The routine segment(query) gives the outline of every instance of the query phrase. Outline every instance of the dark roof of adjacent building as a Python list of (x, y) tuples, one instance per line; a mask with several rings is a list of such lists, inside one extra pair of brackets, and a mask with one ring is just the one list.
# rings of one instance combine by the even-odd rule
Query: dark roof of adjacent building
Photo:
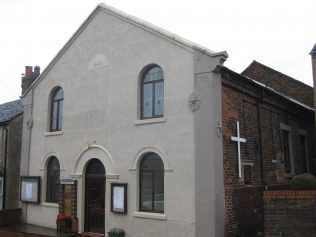
[(316, 54), (316, 43), (310, 53), (312, 55)]
[(0, 104), (0, 123), (2, 123), (7, 122), (13, 119), (19, 115), (23, 113), (23, 107), (21, 103), (21, 100), (14, 100), (16, 101), (12, 101), (2, 104)]
[(253, 61), (241, 74), (262, 83), (267, 86), (277, 91), (290, 98), (292, 98), (310, 107), (314, 107), (313, 87), (307, 85), (302, 82), (295, 79), (280, 72), (271, 68), (256, 61)]
[(286, 95), (281, 92), (274, 89), (265, 84), (254, 79), (239, 73), (235, 72), (230, 69), (226, 67), (222, 67), (222, 71), (224, 71), (230, 73), (234, 75), (238, 78), (242, 80), (244, 80), (258, 87), (270, 92), (271, 93), (291, 103), (301, 107), (309, 111), (314, 111), (314, 107), (305, 104), (300, 101), (296, 100), (296, 99)]

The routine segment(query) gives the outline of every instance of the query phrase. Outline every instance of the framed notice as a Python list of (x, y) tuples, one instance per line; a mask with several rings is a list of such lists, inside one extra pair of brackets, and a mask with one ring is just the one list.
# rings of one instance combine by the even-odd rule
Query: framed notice
[(126, 214), (127, 212), (127, 183), (112, 183), (111, 186), (111, 212), (116, 213), (122, 214)]
[(23, 202), (35, 203), (39, 203), (40, 201), (40, 176), (23, 176), (22, 178), (21, 176), (20, 193), (20, 200)]

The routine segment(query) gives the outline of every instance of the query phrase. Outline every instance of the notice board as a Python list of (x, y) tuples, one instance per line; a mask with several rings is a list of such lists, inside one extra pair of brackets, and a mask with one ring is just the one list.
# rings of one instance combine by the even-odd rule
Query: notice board
[(39, 203), (40, 201), (40, 176), (23, 176), (22, 178), (21, 176), (20, 191), (20, 200), (23, 202), (35, 203)]

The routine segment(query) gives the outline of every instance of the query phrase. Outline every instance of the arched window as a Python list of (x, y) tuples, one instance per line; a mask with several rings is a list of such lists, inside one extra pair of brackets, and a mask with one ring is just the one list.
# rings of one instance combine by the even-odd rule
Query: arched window
[(151, 212), (157, 212), (164, 213), (164, 167), (163, 163), (161, 159), (157, 154), (153, 153), (149, 153), (143, 158), (140, 164), (140, 179), (139, 177), (140, 185), (140, 203), (139, 207), (140, 211)]
[(62, 88), (58, 87), (56, 88), (55, 88), (52, 94), (51, 101), (51, 106), (50, 125), (50, 131), (58, 131), (62, 130), (62, 119), (63, 105), (63, 101), (64, 97)]
[(162, 69), (156, 65), (155, 66), (149, 67), (144, 73), (142, 77), (141, 84), (141, 117), (142, 119), (158, 117), (162, 117), (164, 113), (164, 77)]
[(51, 157), (48, 162), (47, 167), (47, 176), (46, 195), (46, 202), (57, 203), (58, 201), (59, 186), (60, 178), (60, 165), (58, 159), (55, 157)]

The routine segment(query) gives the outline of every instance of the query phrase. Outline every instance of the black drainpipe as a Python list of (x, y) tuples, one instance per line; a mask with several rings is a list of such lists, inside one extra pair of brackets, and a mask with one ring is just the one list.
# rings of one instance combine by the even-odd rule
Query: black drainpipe
[(7, 172), (6, 167), (7, 160), (8, 146), (8, 128), (6, 127), (4, 127), (5, 133), (5, 145), (4, 158), (4, 162), (3, 179), (3, 204), (2, 209), (5, 210), (6, 193), (6, 170)]

